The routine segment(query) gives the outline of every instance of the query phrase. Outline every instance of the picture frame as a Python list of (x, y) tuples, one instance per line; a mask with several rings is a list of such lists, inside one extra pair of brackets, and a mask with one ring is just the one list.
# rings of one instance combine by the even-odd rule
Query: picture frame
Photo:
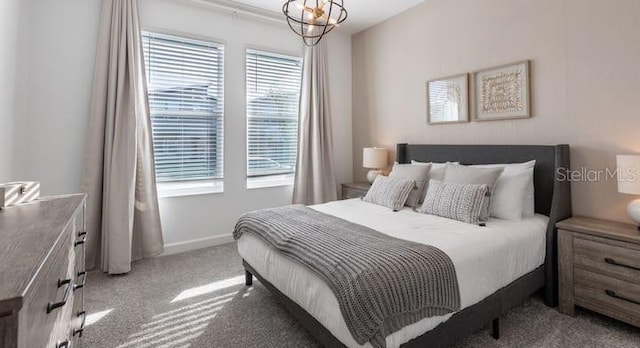
[(530, 64), (530, 60), (525, 60), (477, 71), (473, 73), (473, 87), (474, 121), (484, 121), (531, 118)]
[(427, 81), (426, 86), (427, 120), (427, 124), (432, 125), (463, 123), (469, 122), (470, 107), (469, 98), (469, 74), (461, 74)]

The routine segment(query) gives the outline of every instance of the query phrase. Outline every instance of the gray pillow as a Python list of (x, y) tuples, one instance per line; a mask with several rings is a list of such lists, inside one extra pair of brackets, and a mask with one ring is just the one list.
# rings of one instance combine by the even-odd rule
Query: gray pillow
[(481, 211), (489, 191), (487, 184), (459, 184), (449, 183), (437, 180), (430, 180), (424, 203), (418, 212), (452, 219), (472, 224), (479, 224)]
[(416, 185), (414, 180), (399, 178), (393, 178), (381, 175), (378, 175), (363, 200), (366, 202), (384, 206), (392, 209), (395, 211), (399, 211), (404, 205), (410, 193)]
[(480, 216), (480, 221), (487, 221), (489, 217), (491, 193), (492, 193), (498, 178), (504, 170), (504, 167), (488, 168), (483, 168), (473, 167), (456, 164), (447, 164), (446, 174), (445, 172), (444, 182), (458, 184), (469, 184), (488, 185), (487, 199), (483, 203), (483, 207)]
[(429, 173), (432, 165), (428, 163), (414, 164), (401, 164), (395, 163), (389, 176), (390, 178), (400, 178), (412, 180), (416, 183), (413, 190), (411, 191), (405, 204), (406, 205), (412, 208), (416, 208), (418, 206), (418, 202), (427, 183)]
[(443, 181), (446, 171), (446, 167), (448, 163), (455, 164), (459, 164), (459, 162), (447, 162), (443, 163), (429, 162), (421, 162), (413, 160), (410, 162), (413, 164), (431, 164), (431, 168), (419, 200), (418, 205), (421, 205), (424, 201), (428, 187), (429, 180), (433, 179), (434, 180), (438, 180)]

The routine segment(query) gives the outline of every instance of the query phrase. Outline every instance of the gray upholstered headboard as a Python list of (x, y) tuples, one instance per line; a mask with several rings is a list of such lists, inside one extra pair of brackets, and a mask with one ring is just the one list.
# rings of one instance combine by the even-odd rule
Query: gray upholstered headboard
[(570, 169), (570, 150), (569, 145), (542, 146), (534, 145), (426, 145), (398, 144), (396, 160), (400, 163), (409, 163), (413, 160), (424, 162), (441, 162), (454, 161), (463, 164), (517, 163), (536, 160), (536, 165), (534, 170), (535, 212), (549, 216), (549, 224), (547, 228), (547, 244), (545, 266), (545, 299), (548, 305), (557, 306), (557, 233), (555, 223), (572, 216), (571, 203), (571, 190), (569, 181), (562, 181), (558, 179), (558, 171)]

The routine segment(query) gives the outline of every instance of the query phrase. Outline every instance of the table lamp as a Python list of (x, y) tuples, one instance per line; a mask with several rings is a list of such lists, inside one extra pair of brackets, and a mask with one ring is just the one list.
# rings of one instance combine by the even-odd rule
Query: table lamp
[(368, 172), (367, 176), (367, 180), (372, 183), (378, 175), (382, 173), (380, 169), (387, 167), (387, 150), (383, 148), (363, 148), (363, 167), (369, 169), (373, 169)]
[[(640, 155), (617, 155), (618, 181), (618, 192), (628, 194), (636, 195), (640, 196)], [(636, 199), (629, 203), (627, 208), (627, 212), (629, 216), (640, 229), (640, 199)]]

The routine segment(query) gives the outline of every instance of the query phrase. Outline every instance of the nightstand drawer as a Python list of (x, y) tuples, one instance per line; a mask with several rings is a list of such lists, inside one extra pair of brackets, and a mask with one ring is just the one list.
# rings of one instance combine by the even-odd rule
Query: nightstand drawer
[(341, 199), (345, 199), (360, 198), (365, 196), (372, 184), (365, 182), (355, 182), (353, 183), (344, 183), (340, 186), (342, 186)]
[(636, 326), (640, 326), (640, 285), (631, 283), (596, 273), (580, 269), (575, 269), (575, 286), (574, 290), (575, 296), (575, 304), (601, 313)]
[(592, 240), (576, 237), (574, 240), (574, 266), (582, 268), (636, 284), (640, 284), (640, 250), (634, 245), (616, 241), (614, 245)]
[(342, 195), (343, 199), (360, 198), (365, 196), (367, 192), (365, 191), (353, 189), (351, 188), (343, 187)]

